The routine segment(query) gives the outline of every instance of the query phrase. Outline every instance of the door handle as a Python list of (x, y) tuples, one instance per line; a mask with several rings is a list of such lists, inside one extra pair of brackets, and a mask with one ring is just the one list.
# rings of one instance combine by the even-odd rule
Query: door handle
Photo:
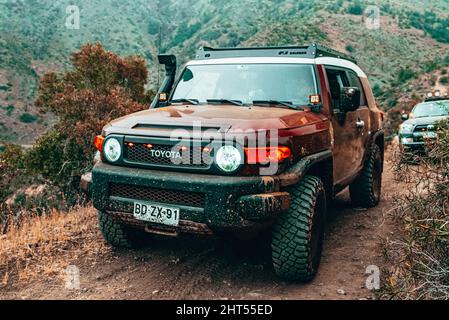
[(360, 120), (356, 121), (356, 125), (357, 129), (363, 129), (365, 127), (365, 123), (364, 121), (359, 119)]

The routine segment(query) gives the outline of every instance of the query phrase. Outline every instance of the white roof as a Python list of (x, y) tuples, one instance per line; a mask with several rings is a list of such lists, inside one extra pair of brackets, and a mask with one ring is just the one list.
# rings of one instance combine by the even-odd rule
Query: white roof
[(309, 58), (302, 58), (280, 57), (238, 57), (236, 58), (227, 58), (213, 59), (197, 60), (193, 60), (187, 63), (187, 66), (200, 65), (211, 65), (234, 64), (319, 64), (331, 66), (341, 67), (350, 69), (357, 73), (358, 77), (367, 78), (366, 74), (362, 70), (359, 66), (348, 60), (336, 58), (328, 57), (320, 57), (315, 59)]

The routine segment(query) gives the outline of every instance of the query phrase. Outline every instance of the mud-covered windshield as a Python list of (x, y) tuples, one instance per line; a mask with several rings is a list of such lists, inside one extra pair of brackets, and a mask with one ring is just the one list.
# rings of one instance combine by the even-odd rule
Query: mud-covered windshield
[(412, 113), (414, 118), (428, 117), (439, 116), (448, 116), (449, 114), (449, 100), (447, 101), (443, 101), (429, 102), (418, 104), (414, 109)]
[(298, 106), (304, 106), (309, 104), (309, 96), (318, 93), (313, 66), (304, 64), (226, 64), (222, 65), (195, 65), (186, 67), (174, 92), (172, 100), (183, 100), (187, 99), (205, 103), (211, 100), (220, 101), (229, 100), (236, 101), (246, 104), (251, 104), (255, 101), (282, 101), (291, 103)]

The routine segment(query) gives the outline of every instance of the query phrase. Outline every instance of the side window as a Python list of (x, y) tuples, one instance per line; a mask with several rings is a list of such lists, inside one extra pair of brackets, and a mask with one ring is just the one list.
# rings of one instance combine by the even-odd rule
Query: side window
[(329, 83), (332, 102), (332, 106), (334, 110), (338, 110), (340, 107), (340, 96), (342, 88), (350, 86), (346, 71), (344, 70), (338, 69), (326, 68), (326, 71)]
[(361, 82), (358, 76), (355, 72), (351, 71), (348, 71), (350, 86), (353, 87), (357, 87), (359, 88), (361, 93), (361, 97), (360, 106), (366, 106), (367, 104), (365, 95), (363, 87)]

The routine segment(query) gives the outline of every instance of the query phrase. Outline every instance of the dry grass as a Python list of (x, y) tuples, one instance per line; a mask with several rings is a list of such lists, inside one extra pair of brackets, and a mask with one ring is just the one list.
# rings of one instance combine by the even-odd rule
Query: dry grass
[(6, 286), (17, 281), (29, 281), (37, 277), (58, 275), (72, 262), (79, 258), (90, 259), (108, 250), (103, 242), (97, 226), (96, 213), (93, 208), (77, 208), (67, 212), (54, 211), (49, 214), (38, 217), (27, 218), (18, 226), (11, 226), (5, 235), (0, 236), (0, 285)]

